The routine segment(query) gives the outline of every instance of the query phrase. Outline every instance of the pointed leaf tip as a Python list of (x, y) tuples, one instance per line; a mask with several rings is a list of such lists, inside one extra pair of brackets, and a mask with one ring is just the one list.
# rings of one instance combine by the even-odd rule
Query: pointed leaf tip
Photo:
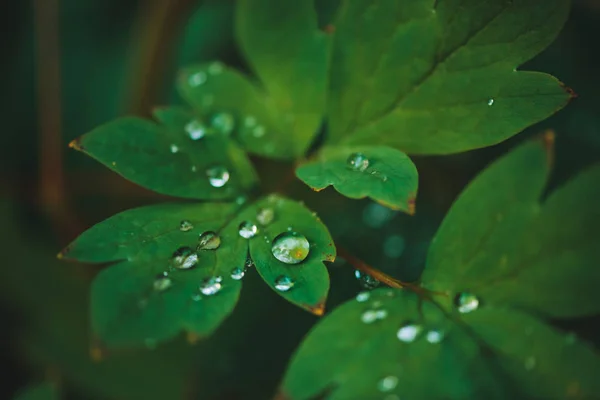
[(324, 301), (316, 306), (312, 307), (307, 307), (307, 311), (308, 310), (315, 315), (320, 317), (323, 316), (326, 310), (326, 306)]

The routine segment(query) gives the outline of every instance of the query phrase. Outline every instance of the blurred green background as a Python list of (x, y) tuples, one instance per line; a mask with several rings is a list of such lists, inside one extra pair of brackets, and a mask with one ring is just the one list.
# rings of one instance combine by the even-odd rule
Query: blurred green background
[[(95, 341), (89, 329), (88, 300), (90, 282), (100, 267), (59, 262), (54, 255), (84, 229), (118, 211), (165, 199), (125, 181), (87, 157), (67, 149), (68, 142), (99, 124), (126, 113), (148, 116), (153, 106), (179, 102), (172, 88), (177, 69), (186, 63), (217, 59), (247, 71), (233, 37), (233, 0), (36, 0), (4, 2), (1, 70), (3, 125), (0, 141), (0, 229), (4, 265), (0, 270), (1, 360), (4, 365), (0, 398), (10, 398), (16, 391), (32, 382), (49, 381), (56, 383), (65, 399), (269, 399), (274, 393), (290, 355), (317, 318), (280, 299), (253, 273), (245, 280), (241, 301), (230, 319), (209, 340), (191, 345), (183, 338), (152, 348), (108, 353), (100, 362), (89, 357)], [(572, 14), (562, 34), (551, 47), (523, 68), (550, 72), (578, 92), (579, 98), (557, 115), (496, 147), (445, 157), (419, 157), (415, 160), (420, 172), (420, 191), (416, 217), (403, 216), (370, 202), (347, 200), (329, 191), (316, 194), (298, 183), (291, 192), (319, 212), (338, 242), (353, 249), (359, 257), (390, 274), (408, 281), (419, 277), (429, 241), (450, 205), (467, 182), (486, 164), (528, 136), (552, 127), (557, 133), (557, 152), (553, 188), (600, 158), (600, 100), (596, 94), (600, 87), (598, 39), (600, 32), (600, 1), (574, 1)], [(340, 260), (331, 266), (332, 290), (328, 306), (329, 310), (361, 289), (350, 266)], [(281, 178), (281, 164), (255, 159), (268, 190)], [(598, 319), (562, 324), (599, 344)], [(337, 0), (317, 0), (321, 27), (330, 22)]]

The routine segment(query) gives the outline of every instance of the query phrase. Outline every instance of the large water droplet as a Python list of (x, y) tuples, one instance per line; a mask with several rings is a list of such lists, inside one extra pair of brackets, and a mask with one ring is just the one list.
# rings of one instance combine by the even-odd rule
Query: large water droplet
[(199, 240), (198, 247), (199, 250), (214, 250), (218, 248), (221, 244), (221, 240), (220, 236), (216, 233), (212, 231), (206, 231), (199, 236)]
[(153, 287), (155, 291), (157, 291), (161, 292), (166, 290), (172, 286), (172, 282), (170, 278), (166, 275), (164, 274), (160, 274), (158, 275), (157, 275), (153, 283)]
[(460, 313), (469, 313), (476, 310), (479, 306), (479, 300), (474, 294), (466, 292), (460, 292), (455, 298), (455, 304), (457, 308)]
[(429, 330), (426, 334), (426, 338), (427, 342), (434, 344), (440, 343), (443, 339), (445, 335), (443, 331), (437, 330)]
[(216, 188), (223, 187), (229, 180), (230, 176), (229, 172), (225, 167), (221, 166), (214, 166), (206, 170), (206, 174), (209, 180), (210, 185)]
[(196, 120), (192, 120), (185, 126), (185, 130), (188, 134), (189, 137), (193, 140), (198, 140), (202, 138), (206, 135), (206, 128), (200, 121)]
[(279, 291), (285, 292), (290, 290), (294, 285), (293, 281), (290, 277), (282, 275), (275, 279), (275, 289)]
[(248, 239), (252, 238), (258, 233), (258, 229), (256, 225), (251, 222), (247, 221), (243, 221), (239, 226), (239, 230), (238, 232), (240, 236), (246, 239)]
[(173, 267), (180, 269), (187, 269), (191, 268), (196, 265), (198, 261), (198, 257), (197, 253), (193, 251), (190, 247), (181, 247), (173, 253), (172, 262)]
[(235, 267), (231, 272), (231, 278), (235, 280), (240, 280), (244, 277), (245, 273), (245, 270), (241, 268), (237, 267)]
[(368, 159), (364, 154), (360, 153), (353, 153), (348, 157), (347, 162), (348, 167), (353, 170), (363, 172), (361, 171), (365, 171), (368, 167), (369, 165), (369, 161)]
[(373, 289), (379, 286), (380, 283), (381, 282), (369, 275), (359, 270), (355, 270), (355, 276), (356, 278), (359, 282), (362, 287), (366, 289)]
[(525, 359), (524, 365), (525, 369), (529, 371), (535, 368), (536, 363), (536, 359), (532, 356), (529, 357)]
[(185, 232), (187, 232), (193, 229), (194, 227), (192, 223), (188, 220), (182, 220), (180, 223), (180, 231)]
[(356, 299), (359, 302), (366, 302), (370, 297), (370, 292), (361, 292), (357, 294)]
[(203, 71), (199, 71), (189, 76), (188, 81), (189, 85), (194, 87), (199, 86), (206, 82), (207, 78), (207, 74)]
[(205, 295), (208, 296), (214, 295), (220, 291), (222, 287), (222, 277), (210, 277), (203, 280), (203, 281), (199, 287), (200, 292)]
[(297, 264), (305, 260), (309, 253), (310, 249), (310, 245), (307, 239), (302, 235), (295, 232), (285, 232), (280, 234), (273, 240), (272, 249), (272, 254), (280, 261), (287, 264)]
[(178, 146), (174, 144), (171, 144), (170, 147), (170, 152), (174, 154), (178, 152), (179, 150)]
[(387, 376), (380, 380), (378, 384), (378, 389), (383, 392), (386, 392), (394, 390), (397, 387), (399, 379), (395, 376)]
[(383, 251), (385, 255), (389, 258), (399, 258), (402, 254), (404, 250), (405, 246), (405, 242), (403, 237), (399, 235), (391, 235), (385, 239), (383, 247)]
[(406, 323), (398, 330), (397, 334), (397, 338), (401, 341), (406, 343), (410, 343), (417, 339), (420, 334), (422, 330), (422, 326), (412, 323)]
[(265, 226), (271, 223), (274, 219), (275, 214), (273, 209), (271, 208), (262, 208), (258, 210), (256, 218), (259, 223), (264, 226)]
[(221, 133), (227, 135), (231, 134), (235, 127), (235, 119), (231, 114), (222, 112), (223, 113), (218, 113), (213, 116), (211, 120), (211, 126)]

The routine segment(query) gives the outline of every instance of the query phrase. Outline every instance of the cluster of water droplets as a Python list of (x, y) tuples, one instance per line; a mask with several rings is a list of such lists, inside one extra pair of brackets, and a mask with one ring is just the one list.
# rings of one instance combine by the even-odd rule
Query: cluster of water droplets
[(380, 285), (380, 281), (370, 275), (363, 272), (359, 270), (355, 270), (354, 273), (355, 277), (359, 282), (359, 283), (364, 289), (368, 289), (370, 290), (375, 288), (379, 286)]

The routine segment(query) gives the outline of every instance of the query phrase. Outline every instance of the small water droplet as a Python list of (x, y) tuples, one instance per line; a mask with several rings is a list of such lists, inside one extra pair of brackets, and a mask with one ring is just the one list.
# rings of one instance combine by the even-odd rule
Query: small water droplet
[(245, 269), (252, 268), (255, 266), (253, 260), (249, 257), (245, 260), (244, 267)]
[(360, 153), (354, 153), (349, 156), (347, 160), (347, 164), (349, 168), (355, 171), (360, 171), (360, 172), (364, 171), (368, 168), (369, 164), (369, 160), (368, 159), (364, 154)]
[(188, 134), (189, 137), (193, 140), (198, 140), (202, 138), (206, 135), (206, 128), (200, 121), (196, 120), (192, 120), (185, 126), (185, 130)]
[(397, 387), (399, 380), (396, 376), (387, 376), (379, 381), (378, 385), (378, 389), (383, 392), (388, 392), (393, 390)]
[(378, 320), (382, 320), (386, 318), (388, 315), (388, 314), (387, 310), (383, 309), (378, 309), (380, 310), (376, 310), (375, 313)]
[(266, 132), (266, 131), (265, 127), (261, 125), (258, 125), (254, 127), (252, 131), (252, 135), (256, 138), (260, 138), (264, 136)]
[(210, 296), (216, 294), (221, 290), (222, 286), (221, 281), (222, 281), (221, 277), (211, 277), (204, 279), (199, 288), (200, 292), (206, 296)]
[(284, 263), (289, 264), (296, 264), (300, 263), (306, 259), (310, 250), (310, 245), (307, 239), (302, 235), (295, 232), (285, 232), (278, 235), (273, 241), (271, 250), (275, 258)]
[(178, 146), (174, 144), (171, 144), (170, 147), (170, 152), (174, 154), (178, 152), (179, 150)]
[(160, 292), (164, 291), (168, 289), (172, 286), (172, 282), (170, 278), (161, 273), (162, 274), (157, 275), (153, 283), (153, 287), (155, 291), (159, 291)]
[(455, 298), (455, 304), (459, 312), (464, 314), (469, 313), (476, 310), (479, 306), (479, 300), (474, 294), (466, 292), (460, 292)]
[(235, 280), (240, 280), (244, 277), (245, 273), (245, 270), (241, 268), (237, 267), (235, 267), (231, 272), (231, 278)]
[(218, 248), (221, 244), (221, 240), (220, 236), (216, 233), (212, 231), (206, 231), (199, 236), (199, 240), (198, 247), (199, 250), (214, 250)]
[(377, 320), (376, 310), (365, 310), (361, 315), (361, 321), (366, 324), (368, 324), (372, 323)]
[(179, 269), (187, 269), (191, 268), (197, 264), (198, 260), (198, 255), (189, 247), (182, 247), (173, 252), (172, 263), (173, 267)]
[(229, 172), (225, 167), (221, 166), (214, 166), (207, 169), (206, 174), (209, 180), (210, 185), (216, 188), (224, 187), (229, 180), (230, 176)]
[(370, 297), (370, 292), (361, 292), (357, 294), (356, 299), (359, 302), (366, 302)]
[(246, 116), (244, 119), (244, 126), (248, 128), (252, 128), (252, 127), (256, 126), (257, 122), (256, 118), (253, 116)]
[(373, 289), (379, 286), (380, 282), (376, 279), (369, 275), (359, 270), (355, 270), (355, 276), (356, 278), (359, 282), (362, 287), (366, 289)]
[(397, 338), (401, 341), (405, 343), (411, 343), (415, 341), (422, 331), (422, 327), (419, 325), (410, 322), (405, 324), (398, 330), (397, 334)]
[(256, 217), (257, 220), (261, 225), (266, 226), (270, 224), (274, 219), (275, 214), (273, 209), (271, 208), (262, 208), (258, 210)]
[(224, 68), (224, 65), (220, 62), (214, 62), (210, 64), (208, 68), (208, 73), (212, 75), (217, 75), (223, 72)]
[(399, 235), (391, 235), (385, 239), (383, 247), (383, 251), (385, 255), (389, 258), (399, 258), (402, 254), (404, 250), (405, 246), (405, 242), (403, 237)]
[(189, 85), (194, 87), (199, 86), (205, 83), (207, 79), (207, 74), (203, 71), (199, 71), (189, 76), (188, 81)]
[(251, 222), (247, 221), (243, 221), (239, 226), (239, 230), (238, 232), (240, 236), (246, 239), (248, 239), (252, 238), (258, 233), (258, 229), (256, 225)]
[(443, 339), (445, 335), (443, 331), (437, 330), (431, 330), (426, 333), (426, 338), (427, 342), (434, 344), (440, 343)]
[(531, 356), (527, 358), (524, 363), (525, 369), (529, 371), (533, 369), (535, 367), (536, 363), (536, 359), (532, 356)]
[(282, 275), (275, 279), (275, 289), (279, 291), (285, 292), (290, 290), (294, 285), (293, 281), (290, 277)]
[(223, 113), (218, 113), (213, 116), (211, 120), (211, 126), (221, 133), (225, 135), (229, 135), (234, 130), (235, 126), (235, 119), (231, 114), (222, 112)]
[(185, 232), (187, 232), (193, 229), (194, 227), (192, 223), (188, 220), (182, 220), (180, 223), (180, 231)]
[(494, 99), (492, 98), (490, 98), (487, 103), (489, 105), (487, 106), (492, 106), (494, 103)]

